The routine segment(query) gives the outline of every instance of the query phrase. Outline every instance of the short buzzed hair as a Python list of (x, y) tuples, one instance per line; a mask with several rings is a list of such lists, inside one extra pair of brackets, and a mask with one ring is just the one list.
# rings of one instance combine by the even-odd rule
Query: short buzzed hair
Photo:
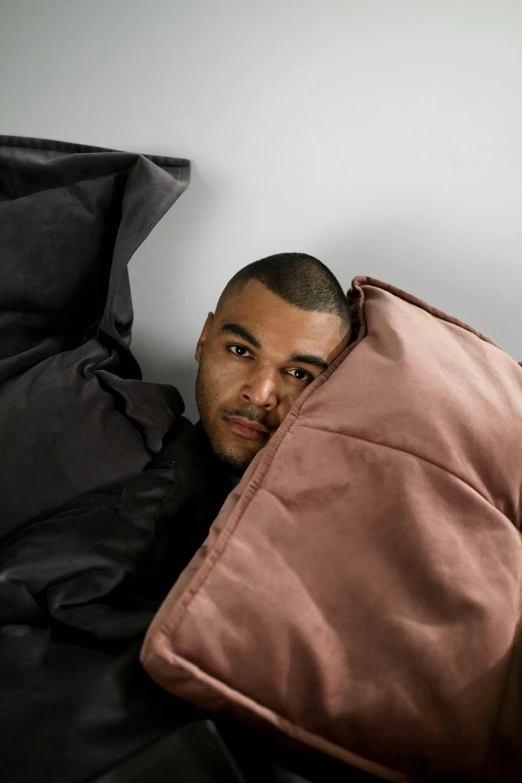
[(350, 330), (350, 312), (347, 298), (339, 282), (327, 266), (313, 256), (301, 253), (282, 253), (267, 257), (249, 264), (237, 272), (227, 284), (220, 297), (216, 309), (216, 313), (230, 295), (239, 293), (250, 280), (256, 280), (287, 302), (303, 310), (329, 313), (337, 315), (341, 320), (341, 333), (344, 334)]

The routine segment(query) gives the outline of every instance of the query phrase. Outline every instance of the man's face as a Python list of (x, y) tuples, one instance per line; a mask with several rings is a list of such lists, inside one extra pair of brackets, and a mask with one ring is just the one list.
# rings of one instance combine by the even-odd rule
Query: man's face
[(341, 336), (341, 319), (334, 314), (304, 311), (286, 302), (257, 281), (251, 279), (240, 293), (228, 297), (217, 315), (209, 313), (197, 346), (195, 357), (199, 364), (196, 386), (196, 401), (201, 420), (214, 452), (226, 462), (238, 468), (246, 468), (258, 451), (263, 448), (282, 422), (295, 400), (314, 378), (321, 374), (347, 344), (349, 335)]

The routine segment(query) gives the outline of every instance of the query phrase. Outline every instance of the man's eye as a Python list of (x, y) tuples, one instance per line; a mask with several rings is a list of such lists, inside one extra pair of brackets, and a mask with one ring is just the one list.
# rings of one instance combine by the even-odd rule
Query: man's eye
[(313, 381), (313, 377), (310, 373), (300, 369), (296, 368), (295, 370), (290, 370), (288, 371), (292, 377), (299, 381)]
[[(242, 357), (248, 354), (248, 348), (247, 350), (244, 346), (238, 345), (231, 345), (230, 347), (229, 345), (229, 350), (233, 352), (234, 355)], [(236, 351), (240, 351), (238, 352), (236, 354)]]

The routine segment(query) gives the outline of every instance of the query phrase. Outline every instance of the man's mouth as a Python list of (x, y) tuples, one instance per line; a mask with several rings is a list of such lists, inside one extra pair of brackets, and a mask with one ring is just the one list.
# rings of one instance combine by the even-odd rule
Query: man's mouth
[(268, 438), (269, 435), (265, 428), (255, 422), (249, 422), (245, 419), (233, 418), (224, 418), (231, 431), (240, 436), (247, 439), (259, 442), (265, 442)]

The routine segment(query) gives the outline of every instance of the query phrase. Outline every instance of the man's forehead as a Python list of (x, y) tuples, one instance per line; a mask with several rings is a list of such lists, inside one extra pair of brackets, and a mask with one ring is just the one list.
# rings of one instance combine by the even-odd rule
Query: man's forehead
[(325, 329), (329, 326), (334, 328), (340, 323), (340, 319), (334, 314), (317, 311), (304, 310), (288, 302), (270, 290), (257, 280), (251, 280), (239, 291), (231, 294), (225, 301), (216, 315), (220, 327), (223, 323), (238, 321), (249, 324), (253, 327), (268, 329), (273, 328), (279, 330), (282, 322), (286, 327), (285, 331), (292, 332), (292, 325), (297, 330), (309, 329), (315, 331), (319, 325)]
[[(256, 340), (248, 339), (250, 343), (256, 347), (256, 343), (267, 349), (282, 351), (286, 354), (319, 354), (324, 358), (343, 344), (341, 318), (335, 314), (321, 311), (304, 310), (286, 301), (256, 280), (249, 280), (247, 284), (237, 292), (231, 293), (223, 303), (216, 314), (213, 326), (214, 333), (224, 333), (222, 328), (228, 324), (238, 325), (248, 332)], [(235, 333), (241, 336), (236, 328)]]

